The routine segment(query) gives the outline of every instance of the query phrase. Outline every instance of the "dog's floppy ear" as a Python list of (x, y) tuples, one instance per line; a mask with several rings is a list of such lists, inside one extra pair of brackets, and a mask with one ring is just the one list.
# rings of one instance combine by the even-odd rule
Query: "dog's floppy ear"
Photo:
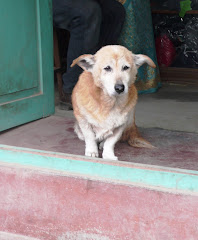
[(145, 63), (146, 63), (153, 68), (156, 68), (156, 66), (154, 62), (147, 56), (142, 54), (133, 54), (134, 61), (137, 68), (138, 68), (144, 64)]
[(95, 60), (94, 55), (89, 54), (86, 54), (79, 56), (77, 59), (73, 60), (72, 65), (71, 63), (71, 67), (72, 67), (77, 64), (78, 65), (84, 70), (91, 72), (95, 63)]

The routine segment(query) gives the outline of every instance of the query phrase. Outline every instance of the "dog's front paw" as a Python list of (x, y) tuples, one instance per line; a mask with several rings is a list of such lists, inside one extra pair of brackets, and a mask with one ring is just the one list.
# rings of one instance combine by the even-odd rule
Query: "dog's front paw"
[(117, 158), (113, 153), (110, 153), (106, 152), (108, 153), (104, 152), (103, 153), (102, 155), (103, 159), (116, 160), (118, 160), (118, 156)]
[(90, 151), (89, 149), (85, 151), (85, 156), (92, 157), (99, 157), (98, 151)]

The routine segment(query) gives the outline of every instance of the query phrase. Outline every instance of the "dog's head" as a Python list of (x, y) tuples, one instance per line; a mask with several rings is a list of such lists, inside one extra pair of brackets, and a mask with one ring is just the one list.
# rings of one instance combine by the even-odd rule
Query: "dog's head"
[(137, 71), (138, 68), (145, 63), (154, 68), (156, 67), (153, 61), (147, 56), (140, 54), (135, 55), (130, 51), (123, 46), (115, 45), (107, 46), (100, 49), (95, 55), (87, 54), (81, 56), (74, 60), (71, 66), (77, 64), (83, 69), (92, 73), (95, 84), (99, 87), (103, 89), (108, 95), (113, 96), (118, 96), (129, 93), (127, 92), (131, 84), (135, 82)]

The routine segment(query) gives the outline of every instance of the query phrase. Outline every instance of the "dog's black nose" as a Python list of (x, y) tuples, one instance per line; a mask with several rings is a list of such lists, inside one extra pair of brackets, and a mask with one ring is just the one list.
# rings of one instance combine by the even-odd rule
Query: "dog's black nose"
[(116, 84), (114, 88), (115, 88), (115, 91), (119, 94), (123, 92), (125, 88), (126, 87), (122, 84)]

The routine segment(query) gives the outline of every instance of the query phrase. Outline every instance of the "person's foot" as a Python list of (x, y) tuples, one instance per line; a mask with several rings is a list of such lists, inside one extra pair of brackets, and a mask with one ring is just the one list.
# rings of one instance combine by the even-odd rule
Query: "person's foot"
[(63, 110), (73, 110), (71, 98), (71, 93), (64, 93), (63, 91), (62, 97), (60, 101), (60, 109)]

